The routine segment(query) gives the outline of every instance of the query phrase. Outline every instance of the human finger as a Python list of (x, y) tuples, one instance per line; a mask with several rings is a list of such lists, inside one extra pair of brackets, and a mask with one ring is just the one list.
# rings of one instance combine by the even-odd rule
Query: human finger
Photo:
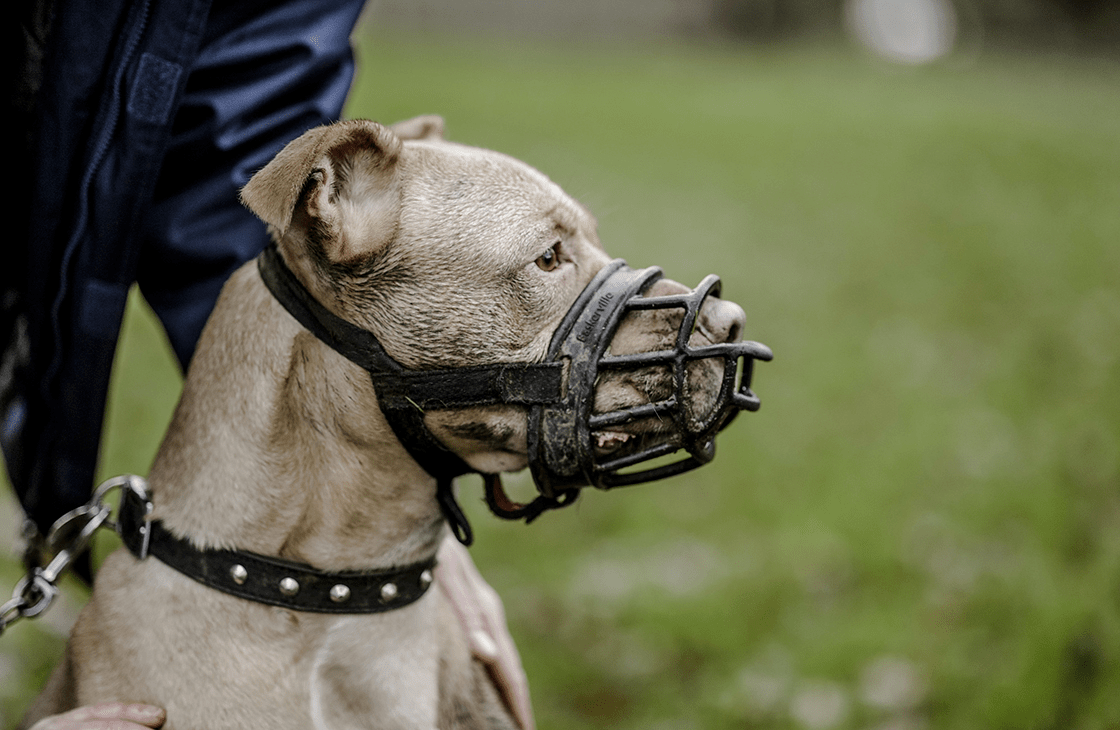
[(467, 636), (472, 654), (486, 666), (493, 682), (516, 720), (523, 730), (535, 730), (527, 679), (520, 658), (506, 624), (504, 607), (498, 594), (487, 584), (478, 571), (465, 548), (449, 536), (440, 548), (438, 581)]
[(162, 727), (166, 719), (166, 713), (162, 708), (139, 703), (105, 702), (80, 707), (65, 713), (44, 718), (32, 726), (31, 730), (142, 730)]

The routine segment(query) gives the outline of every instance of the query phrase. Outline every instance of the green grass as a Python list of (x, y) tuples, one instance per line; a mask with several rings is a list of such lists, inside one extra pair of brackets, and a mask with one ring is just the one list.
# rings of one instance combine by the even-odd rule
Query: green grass
[[(465, 480), (463, 492), (477, 535), (475, 561), (501, 593), (530, 677), (540, 728), (879, 728), (1120, 728), (1120, 117), (1120, 66), (1109, 61), (1001, 56), (918, 69), (888, 67), (843, 49), (482, 43), (457, 39), (371, 35), (359, 40), (361, 69), (348, 114), (390, 121), (432, 111), (445, 116), (450, 139), (506, 151), (540, 168), (594, 210), (608, 251), (691, 284), (713, 271), (748, 314), (747, 336), (772, 346), (776, 360), (756, 370), (763, 408), (722, 434), (715, 464), (685, 477), (610, 494), (589, 493), (575, 507), (527, 526), (499, 522), (485, 511), (476, 481)], [(173, 365), (140, 302), (133, 302), (120, 357), (102, 474), (146, 470), (178, 387)], [(27, 621), (0, 641), (0, 718), (11, 724), (62, 643)], [(14, 582), (17, 569), (0, 564), (0, 590)]]

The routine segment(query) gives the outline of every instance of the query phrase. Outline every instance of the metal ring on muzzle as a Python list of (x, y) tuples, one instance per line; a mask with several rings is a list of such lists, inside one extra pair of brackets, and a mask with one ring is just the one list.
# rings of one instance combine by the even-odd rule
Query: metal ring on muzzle
[[(538, 490), (546, 497), (554, 497), (569, 489), (590, 485), (605, 489), (647, 482), (686, 472), (713, 460), (715, 436), (742, 410), (757, 411), (760, 401), (750, 388), (754, 360), (772, 360), (771, 350), (758, 342), (720, 343), (695, 347), (688, 344), (706, 297), (720, 295), (720, 279), (710, 274), (695, 290), (679, 295), (644, 297), (644, 293), (664, 275), (657, 266), (634, 271), (621, 260), (615, 260), (602, 269), (578, 298), (554, 334), (545, 360), (566, 362), (566, 386), (560, 400), (531, 408), (529, 428), (529, 466)], [(641, 405), (600, 413), (594, 412), (596, 388), (602, 373), (665, 366), (672, 370), (672, 391), (667, 397)], [(626, 315), (632, 312), (673, 309), (684, 311), (671, 349), (622, 355), (607, 354), (611, 343)], [(668, 423), (669, 429), (660, 430), (652, 442), (618, 455), (596, 452), (594, 433), (620, 428), (652, 417)], [(689, 365), (703, 359), (720, 359), (724, 367), (719, 392), (707, 413), (700, 416), (690, 410), (688, 389)], [(641, 469), (638, 465), (681, 451), (687, 454), (682, 459)]]

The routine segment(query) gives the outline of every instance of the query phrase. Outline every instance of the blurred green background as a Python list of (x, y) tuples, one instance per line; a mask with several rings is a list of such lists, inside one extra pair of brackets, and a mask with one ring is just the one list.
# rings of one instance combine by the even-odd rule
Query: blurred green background
[[(477, 480), (462, 479), (461, 493), (477, 533), (474, 560), (501, 594), (527, 669), (541, 730), (608, 728), (1107, 729), (1120, 723), (1120, 61), (1097, 53), (963, 48), (931, 63), (897, 65), (836, 38), (760, 43), (673, 38), (552, 40), (366, 29), (356, 38), (361, 66), (347, 114), (389, 122), (423, 113), (443, 114), (450, 139), (507, 152), (541, 169), (596, 212), (607, 251), (690, 284), (715, 271), (749, 316), (746, 336), (771, 345), (776, 359), (755, 371), (763, 406), (720, 436), (715, 464), (683, 477), (615, 493), (589, 493), (572, 509), (547, 514), (531, 526), (498, 522), (485, 510)], [(177, 397), (178, 375), (161, 334), (141, 300), (133, 298), (119, 348), (101, 475), (146, 471)], [(0, 727), (12, 727), (56, 660), (83, 593), (73, 585), (45, 620), (21, 622), (0, 639)], [(10, 491), (3, 485), (0, 530), (4, 545), (19, 531)], [(0, 600), (20, 576), (14, 548), (0, 558)]]

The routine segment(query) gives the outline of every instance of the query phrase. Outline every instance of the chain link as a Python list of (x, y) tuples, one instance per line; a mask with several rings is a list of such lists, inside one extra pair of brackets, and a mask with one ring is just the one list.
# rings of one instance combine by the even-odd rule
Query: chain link
[(26, 602), (22, 596), (15, 596), (0, 607), (0, 636), (6, 627), (23, 616), (22, 612)]
[[(0, 605), (0, 635), (15, 621), (40, 615), (49, 607), (59, 592), (58, 581), (70, 564), (88, 548), (97, 530), (105, 526), (117, 530), (117, 524), (109, 518), (113, 509), (105, 503), (106, 497), (116, 489), (129, 488), (146, 495), (146, 483), (141, 477), (126, 475), (107, 480), (98, 487), (89, 502), (65, 514), (53, 523), (45, 540), (25, 527), (25, 535), (30, 545), (27, 558), (28, 572), (16, 585), (11, 599)], [(44, 548), (51, 557), (44, 568), (41, 564), (39, 554)]]

